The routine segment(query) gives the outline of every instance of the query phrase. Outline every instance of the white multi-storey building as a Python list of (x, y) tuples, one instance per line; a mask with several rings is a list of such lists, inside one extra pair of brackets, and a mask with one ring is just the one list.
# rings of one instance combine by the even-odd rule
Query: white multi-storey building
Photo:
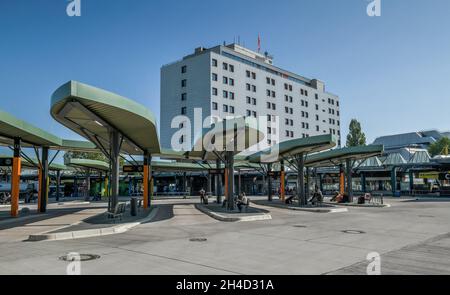
[[(214, 120), (221, 119), (232, 116), (251, 116), (255, 117), (264, 116), (268, 121), (266, 140), (269, 145), (290, 139), (330, 133), (336, 136), (340, 144), (340, 116), (339, 97), (326, 91), (324, 83), (316, 79), (309, 79), (274, 66), (272, 59), (268, 54), (261, 54), (235, 44), (224, 46), (217, 46), (209, 49), (197, 48), (194, 54), (186, 56), (181, 60), (161, 67), (161, 146), (171, 148), (172, 136), (180, 129), (171, 127), (173, 118), (184, 115), (194, 123), (194, 109), (201, 108), (203, 118), (210, 116)], [(177, 140), (181, 142), (187, 140), (182, 136)]]

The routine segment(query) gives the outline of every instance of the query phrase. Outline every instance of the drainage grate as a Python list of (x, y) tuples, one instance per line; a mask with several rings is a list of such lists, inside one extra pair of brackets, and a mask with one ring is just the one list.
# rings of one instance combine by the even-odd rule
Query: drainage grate
[(341, 232), (348, 234), (365, 234), (366, 232), (359, 230), (344, 230)]
[(190, 239), (189, 240), (189, 241), (194, 242), (205, 242), (208, 240), (205, 238), (192, 238)]
[(308, 226), (304, 225), (293, 225), (293, 227), (300, 228), (305, 228)]
[(99, 259), (100, 257), (99, 255), (89, 254), (81, 254), (77, 255), (70, 254), (66, 255), (59, 257), (60, 260), (67, 261), (87, 261)]

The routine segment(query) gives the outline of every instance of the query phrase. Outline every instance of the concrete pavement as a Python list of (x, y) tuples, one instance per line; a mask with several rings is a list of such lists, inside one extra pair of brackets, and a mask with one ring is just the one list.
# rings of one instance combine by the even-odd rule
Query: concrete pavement
[[(323, 274), (335, 272), (357, 274), (365, 274), (366, 256), (369, 252), (377, 251), (382, 257), (381, 271), (385, 262), (387, 273), (411, 273), (410, 269), (402, 268), (418, 251), (411, 252), (407, 255), (397, 255), (395, 251), (425, 243), (431, 239), (448, 234), (450, 226), (450, 202), (439, 200), (430, 202), (407, 200), (389, 199), (390, 208), (351, 208), (344, 214), (321, 214), (276, 208), (269, 208), (272, 220), (237, 223), (220, 222), (196, 210), (193, 203), (199, 200), (175, 200), (155, 201), (159, 208), (157, 216), (150, 222), (142, 224), (123, 234), (86, 239), (37, 243), (13, 242), (0, 244), (0, 274), (65, 274), (67, 263), (59, 260), (59, 256), (72, 252), (101, 255), (100, 259), (82, 263), (82, 274)], [(432, 260), (421, 258), (416, 260), (417, 269), (427, 269), (427, 273), (445, 273), (448, 269), (448, 265), (433, 266), (433, 261), (449, 259), (446, 251), (450, 248), (447, 238), (437, 241), (439, 248), (427, 246), (433, 256)], [(345, 267), (352, 267), (352, 271), (346, 271)], [(357, 234), (354, 230), (364, 232)]]

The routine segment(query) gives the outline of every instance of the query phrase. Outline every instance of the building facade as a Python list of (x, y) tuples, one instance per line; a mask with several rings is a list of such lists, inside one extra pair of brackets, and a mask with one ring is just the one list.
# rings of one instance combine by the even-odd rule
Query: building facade
[[(202, 108), (202, 118), (210, 117), (211, 122), (235, 116), (266, 118), (268, 123), (266, 134), (267, 144), (271, 145), (290, 139), (331, 133), (337, 137), (340, 146), (340, 112), (339, 97), (326, 91), (324, 83), (316, 79), (309, 79), (274, 66), (272, 58), (267, 54), (260, 54), (235, 44), (224, 46), (217, 46), (209, 49), (197, 48), (193, 54), (186, 56), (181, 60), (161, 67), (161, 145), (169, 149), (173, 140), (180, 143), (190, 139), (180, 135), (178, 139), (174, 134), (181, 128), (186, 127), (183, 122), (174, 122), (173, 118), (182, 115), (194, 122), (194, 109)], [(192, 135), (190, 143), (194, 140)], [(191, 129), (195, 128), (191, 123)]]

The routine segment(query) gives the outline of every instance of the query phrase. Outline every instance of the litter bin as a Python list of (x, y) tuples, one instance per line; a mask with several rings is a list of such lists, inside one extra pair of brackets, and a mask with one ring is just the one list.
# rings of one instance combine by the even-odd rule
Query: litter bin
[(136, 197), (132, 197), (130, 201), (130, 212), (131, 216), (136, 216), (137, 214), (137, 206), (138, 202)]

